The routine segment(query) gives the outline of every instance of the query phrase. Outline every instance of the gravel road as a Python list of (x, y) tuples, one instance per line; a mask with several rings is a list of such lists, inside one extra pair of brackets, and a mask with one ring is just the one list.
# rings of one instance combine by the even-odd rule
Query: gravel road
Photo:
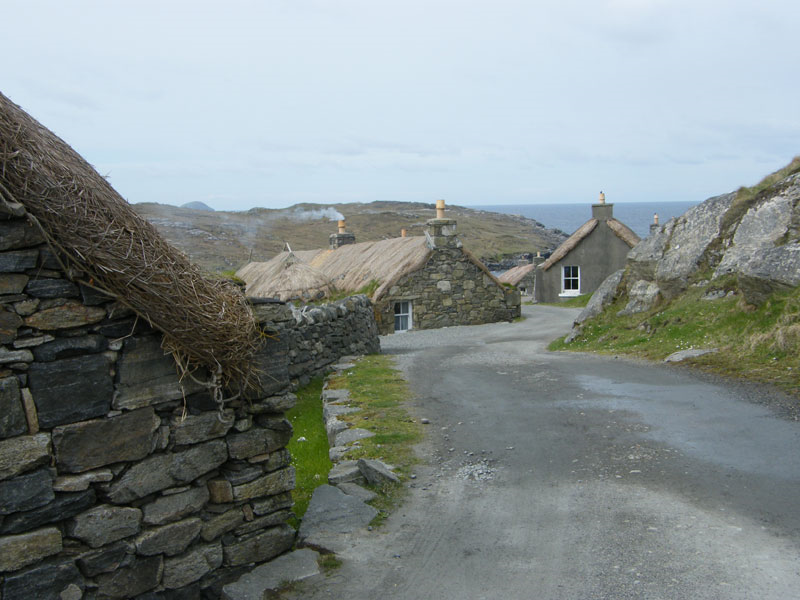
[(382, 599), (787, 599), (800, 597), (800, 424), (781, 417), (766, 390), (714, 382), (685, 369), (593, 355), (545, 352), (547, 342), (567, 331), (576, 311), (551, 307), (524, 307), (524, 322), (412, 332), (382, 338), (383, 351), (395, 355), (417, 397), (409, 404), (413, 415), (431, 420), (419, 452), (427, 464), (419, 467), (408, 501), (378, 529), (360, 536), (340, 557), (344, 564), (330, 575), (300, 584), (291, 598)]

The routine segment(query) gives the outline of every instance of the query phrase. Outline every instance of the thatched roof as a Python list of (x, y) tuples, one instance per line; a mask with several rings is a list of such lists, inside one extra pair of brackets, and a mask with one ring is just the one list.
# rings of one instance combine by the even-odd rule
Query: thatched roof
[(497, 279), (502, 283), (507, 283), (517, 286), (524, 277), (532, 273), (537, 266), (533, 264), (526, 264), (514, 267), (501, 274)]
[(229, 282), (205, 278), (184, 254), (169, 245), (148, 222), (142, 219), (105, 179), (66, 143), (0, 93), (0, 201), (11, 214), (24, 215), (40, 227), (49, 243), (65, 263), (65, 270), (75, 280), (104, 291), (129, 307), (163, 333), (163, 344), (184, 370), (191, 365), (201, 365), (221, 376), (223, 382), (245, 383), (253, 376), (251, 358), (260, 344), (259, 333), (250, 308), (240, 290)]
[[(431, 252), (424, 237), (418, 236), (344, 245), (334, 250), (326, 249), (293, 252), (296, 258), (323, 275), (338, 291), (355, 292), (375, 281), (380, 284), (373, 296), (373, 301), (381, 297), (387, 288), (387, 284), (391, 284), (404, 275), (420, 268), (426, 263)], [(282, 252), (269, 261), (250, 263), (241, 268), (236, 275), (247, 283), (247, 295), (253, 297), (262, 296), (261, 290), (273, 289), (271, 281), (279, 272), (290, 252)], [(298, 277), (287, 291), (292, 297), (303, 297), (305, 282)]]
[(247, 287), (248, 294), (253, 297), (274, 297), (283, 301), (304, 300), (312, 300), (329, 296), (335, 289), (329, 278), (320, 271), (302, 260), (292, 251), (281, 253), (280, 259), (263, 264), (268, 265), (264, 270), (254, 271)]
[[(580, 242), (591, 234), (599, 223), (598, 219), (592, 218), (585, 223), (557, 248), (546, 261), (541, 264), (542, 270), (547, 270), (563, 258), (577, 246)], [(613, 218), (609, 218), (605, 222), (618, 238), (625, 242), (631, 248), (641, 240), (631, 229), (619, 221)]]

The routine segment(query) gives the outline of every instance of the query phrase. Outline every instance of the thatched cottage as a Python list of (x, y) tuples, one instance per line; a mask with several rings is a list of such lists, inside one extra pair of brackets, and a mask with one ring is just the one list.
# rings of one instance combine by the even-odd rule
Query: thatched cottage
[(444, 201), (437, 201), (437, 218), (429, 221), (425, 236), (403, 237), (372, 242), (355, 243), (355, 235), (347, 232), (343, 220), (338, 232), (331, 235), (329, 248), (305, 251), (286, 251), (265, 262), (250, 263), (239, 270), (237, 276), (246, 281), (248, 297), (277, 297), (283, 300), (311, 301), (321, 299), (334, 292), (367, 293), (372, 299), (379, 331), (384, 333), (511, 320), (520, 315), (519, 293), (502, 285), (481, 262), (463, 248), (456, 234), (456, 221), (444, 217)]
[(580, 295), (594, 292), (607, 276), (624, 266), (628, 252), (641, 240), (631, 229), (613, 217), (613, 204), (605, 203), (605, 196), (601, 191), (598, 203), (592, 205), (592, 218), (587, 221), (555, 250), (548, 259), (535, 269), (535, 300), (542, 302), (556, 302)]

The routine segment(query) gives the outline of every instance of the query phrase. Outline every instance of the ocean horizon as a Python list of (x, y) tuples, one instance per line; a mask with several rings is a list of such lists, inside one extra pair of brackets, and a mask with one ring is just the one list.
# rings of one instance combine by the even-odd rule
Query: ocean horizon
[[(537, 220), (547, 228), (558, 229), (569, 235), (592, 217), (591, 203), (562, 204), (525, 204), (503, 205), (475, 205), (465, 206), (472, 209), (518, 215)], [(700, 202), (673, 201), (675, 202), (629, 202), (613, 203), (613, 216), (629, 227), (642, 238), (648, 237), (654, 214), (659, 214), (659, 223), (664, 225), (670, 218), (679, 216)]]

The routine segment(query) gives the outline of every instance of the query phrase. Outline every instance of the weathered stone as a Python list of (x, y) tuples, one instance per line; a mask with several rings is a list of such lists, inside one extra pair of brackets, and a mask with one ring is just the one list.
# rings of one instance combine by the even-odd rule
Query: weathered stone
[(375, 436), (375, 433), (365, 429), (359, 428), (350, 428), (336, 435), (334, 446), (344, 446), (355, 441)]
[(368, 484), (378, 485), (382, 485), (386, 483), (399, 483), (400, 481), (398, 477), (386, 464), (379, 460), (375, 459), (368, 459), (362, 458), (358, 460), (357, 465), (366, 480)]
[(77, 563), (84, 575), (88, 577), (94, 577), (99, 574), (110, 572), (127, 565), (133, 560), (133, 554), (135, 550), (133, 544), (127, 541), (119, 541), (103, 547), (99, 549), (90, 551), (83, 554), (77, 559)]
[(200, 511), (209, 499), (209, 491), (205, 486), (192, 488), (184, 492), (172, 495), (160, 497), (153, 502), (143, 506), (145, 523), (159, 525), (180, 519), (186, 516)]
[(85, 542), (92, 548), (96, 548), (135, 534), (139, 532), (142, 518), (142, 511), (136, 508), (124, 507), (117, 507), (109, 505), (100, 505), (78, 515), (68, 525), (67, 531), (70, 536)]
[(7, 344), (12, 342), (16, 339), (17, 330), (23, 325), (23, 321), (21, 317), (15, 313), (4, 310), (0, 310), (0, 343)]
[(65, 594), (77, 587), (79, 591), (83, 590), (84, 582), (72, 559), (62, 560), (53, 559), (26, 570), (6, 576), (2, 589), (2, 600), (62, 599), (66, 600)]
[(171, 556), (182, 553), (198, 535), (203, 525), (202, 521), (197, 517), (147, 530), (140, 534), (135, 541), (138, 553), (147, 556), (162, 554)]
[(136, 596), (156, 587), (161, 580), (163, 571), (163, 559), (160, 555), (149, 558), (138, 558), (128, 566), (97, 577), (98, 588), (97, 593), (98, 600), (124, 599)]
[(101, 355), (89, 355), (46, 363), (33, 363), (29, 371), (29, 386), (36, 404), (39, 423), (43, 428), (48, 428), (84, 420), (103, 415), (109, 411), (113, 392), (113, 386), (108, 359)]
[(71, 518), (95, 504), (96, 496), (94, 490), (90, 489), (82, 492), (66, 494), (56, 494), (54, 500), (39, 508), (26, 512), (13, 514), (7, 517), (0, 526), (0, 533), (8, 533), (12, 534), (24, 532), (39, 526)]
[(52, 335), (47, 334), (45, 335), (40, 335), (32, 337), (21, 337), (14, 340), (13, 344), (15, 349), (19, 349), (36, 347), (55, 339)]
[[(207, 486), (209, 493), (211, 502), (218, 504), (228, 503), (233, 501), (233, 493), (231, 484), (229, 481), (222, 479), (215, 479), (207, 482)], [(259, 474), (261, 471), (259, 468)]]
[(226, 480), (232, 485), (239, 485), (246, 483), (255, 479), (263, 474), (263, 471), (260, 465), (253, 465), (249, 463), (236, 464), (236, 468), (229, 468), (232, 462), (228, 462), (223, 470), (223, 474)]
[(0, 439), (20, 435), (26, 432), (28, 428), (24, 410), (21, 400), (19, 381), (16, 377), (7, 377), (0, 380)]
[(759, 305), (765, 301), (770, 294), (780, 290), (789, 290), (800, 285), (800, 243), (792, 243), (781, 246), (760, 250), (755, 253), (747, 263), (740, 268), (738, 280), (740, 288), (745, 299), (750, 304)]
[(256, 518), (237, 527), (234, 532), (234, 536), (241, 537), (261, 529), (287, 523), (293, 514), (289, 509), (274, 512), (262, 517)]
[(113, 474), (110, 469), (98, 469), (98, 470), (82, 473), (78, 475), (66, 475), (57, 477), (53, 485), (53, 490), (61, 492), (76, 492), (85, 490), (89, 488), (90, 484), (100, 482), (107, 482), (113, 480)]
[(328, 482), (332, 485), (338, 485), (342, 483), (358, 481), (363, 480), (363, 476), (356, 462), (348, 460), (349, 461), (342, 461), (332, 467), (328, 474)]
[(29, 388), (23, 388), (21, 391), (22, 403), (28, 428), (28, 433), (31, 435), (37, 434), (40, 428), (39, 427), (38, 416), (33, 398)]
[(618, 316), (623, 316), (635, 314), (648, 311), (658, 303), (661, 291), (658, 285), (652, 282), (642, 280), (638, 280), (631, 288), (629, 292), (629, 300), (624, 309), (617, 312)]
[(228, 446), (230, 457), (234, 459), (245, 459), (260, 454), (267, 454), (284, 447), (291, 439), (291, 431), (282, 431), (260, 427), (255, 427), (243, 433), (228, 435), (226, 439)]
[(75, 583), (69, 583), (61, 592), (59, 595), (59, 600), (81, 600), (83, 597), (83, 590)]
[(322, 485), (315, 489), (298, 533), (298, 547), (309, 547), (322, 552), (339, 552), (346, 543), (342, 536), (364, 529), (378, 513), (376, 509), (330, 485)]
[(281, 414), (289, 410), (294, 407), (297, 401), (297, 395), (290, 393), (279, 395), (274, 395), (259, 401), (253, 401), (247, 409), (253, 414), (271, 413), (276, 414)]
[(337, 404), (328, 403), (323, 406), (323, 419), (326, 421), (331, 418), (360, 411), (361, 409), (357, 407)]
[(48, 556), (56, 554), (62, 550), (62, 537), (60, 531), (54, 527), (49, 527), (17, 535), (0, 536), (0, 571), (13, 571), (34, 563)]
[(53, 484), (53, 476), (49, 469), (43, 467), (42, 469), (0, 482), (0, 515), (6, 515), (16, 512), (31, 510), (47, 504), (54, 499)]
[(94, 306), (107, 303), (112, 300), (112, 297), (100, 290), (81, 283), (79, 286), (82, 303), (89, 306)]
[(223, 554), (221, 543), (197, 547), (181, 556), (165, 559), (162, 583), (165, 588), (170, 589), (179, 588), (198, 580), (207, 573), (222, 566)]
[(9, 364), (23, 362), (33, 362), (33, 354), (28, 350), (9, 350), (3, 347), (0, 347), (0, 364)]
[(108, 345), (106, 337), (94, 334), (85, 336), (62, 338), (58, 338), (48, 343), (41, 344), (34, 348), (33, 355), (37, 361), (48, 362), (60, 359), (69, 358), (86, 354), (92, 354), (104, 351)]
[(664, 359), (664, 362), (680, 362), (687, 359), (694, 358), (705, 355), (705, 354), (714, 353), (719, 350), (715, 348), (711, 348), (707, 349), (689, 349), (676, 352), (671, 354)]
[(241, 508), (238, 507), (227, 511), (210, 519), (202, 525), (201, 536), (205, 542), (209, 542), (234, 529), (244, 522), (244, 515)]
[(174, 417), (171, 425), (173, 442), (178, 445), (194, 444), (211, 439), (224, 436), (234, 424), (234, 414), (232, 410), (226, 410), (221, 420), (218, 412), (209, 412), (198, 415), (189, 415), (185, 417)]
[(263, 600), (269, 592), (278, 590), (288, 582), (296, 582), (316, 575), (320, 573), (318, 562), (319, 554), (309, 549), (301, 549), (281, 556), (248, 572), (233, 583), (229, 583), (223, 587), (222, 600)]
[(79, 290), (77, 285), (65, 279), (60, 279), (43, 278), (39, 279), (31, 279), (28, 283), (24, 292), (35, 298), (73, 298), (79, 296)]
[(20, 294), (24, 289), (29, 279), (28, 275), (20, 274), (0, 274), (0, 295)]
[(139, 460), (149, 454), (153, 443), (153, 438), (160, 425), (160, 420), (155, 414), (151, 406), (110, 418), (82, 422), (54, 428), (52, 436), (59, 471), (80, 472), (118, 462)]
[(69, 301), (62, 305), (42, 310), (26, 318), (25, 322), (27, 326), (42, 330), (57, 330), (83, 326), (99, 322), (105, 318), (106, 312), (104, 308), (87, 306), (75, 301)]
[(253, 563), (259, 563), (270, 559), (281, 554), (293, 546), (295, 538), (295, 531), (289, 525), (283, 524), (255, 534), (236, 543), (231, 544), (224, 547), (224, 562), (226, 566), (235, 566)]
[(325, 420), (325, 427), (329, 446), (335, 445), (336, 436), (349, 428), (349, 426), (347, 422), (341, 421), (335, 417), (331, 417)]
[(0, 220), (0, 251), (12, 249), (31, 247), (40, 244), (44, 242), (44, 238), (40, 228), (29, 221), (25, 219), (15, 219), (11, 220)]
[(0, 273), (20, 273), (35, 267), (39, 253), (37, 249), (28, 249), (24, 250), (20, 250), (0, 252)]
[[(271, 472), (287, 466), (291, 463), (291, 455), (287, 449), (283, 448), (268, 455), (266, 460), (258, 461), (259, 466), (266, 472)], [(255, 457), (251, 457), (248, 461), (253, 463)]]
[(13, 308), (17, 315), (24, 317), (30, 316), (37, 311), (41, 303), (40, 299), (30, 298), (26, 298), (26, 299), (13, 303)]
[(224, 440), (213, 440), (179, 452), (151, 456), (134, 465), (117, 481), (112, 484), (108, 496), (113, 503), (124, 503), (164, 489), (192, 481), (201, 475), (215, 469), (227, 460), (227, 448)]
[(180, 381), (174, 359), (165, 353), (161, 346), (160, 338), (156, 336), (141, 336), (126, 338), (117, 366), (118, 374), (117, 396), (114, 401), (114, 409), (131, 409), (169, 400), (180, 399), (187, 395), (201, 391), (203, 387), (189, 378)]
[(238, 501), (251, 499), (263, 496), (270, 496), (294, 489), (295, 485), (295, 472), (294, 467), (290, 467), (266, 475), (255, 480), (239, 486), (234, 486), (233, 491), (234, 499)]
[(347, 494), (355, 497), (364, 502), (369, 502), (377, 497), (376, 493), (352, 482), (346, 482), (336, 485), (340, 490)]
[(343, 389), (326, 389), (322, 391), (322, 399), (324, 403), (339, 402), (344, 402), (350, 400), (349, 390)]
[(42, 434), (27, 436), (20, 436), (0, 441), (0, 480), (6, 479), (50, 462), (50, 434)]

